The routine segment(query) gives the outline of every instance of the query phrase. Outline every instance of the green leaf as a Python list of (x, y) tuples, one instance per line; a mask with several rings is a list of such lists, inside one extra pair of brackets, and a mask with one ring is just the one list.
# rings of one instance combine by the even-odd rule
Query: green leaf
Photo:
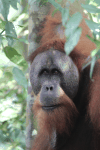
[(69, 17), (69, 9), (63, 9), (62, 12), (62, 25), (65, 26)]
[(82, 66), (82, 70), (86, 69), (85, 68), (91, 64), (91, 61), (88, 62), (83, 64)]
[(5, 0), (0, 0), (0, 11), (6, 21), (7, 19), (7, 17), (9, 13), (9, 10), (10, 6), (9, 1)]
[(22, 66), (20, 67), (24, 69), (22, 70), (26, 70), (28, 68), (28, 64), (27, 61), (25, 61), (24, 57), (22, 60), (18, 62), (18, 66)]
[(82, 15), (78, 12), (76, 13), (71, 17), (67, 23), (66, 27), (65, 32), (66, 37), (70, 37), (75, 31), (76, 29), (79, 25), (82, 19)]
[(87, 36), (90, 40), (96, 44), (97, 45), (95, 46), (100, 48), (100, 41), (96, 40), (92, 38), (88, 35)]
[(97, 56), (97, 59), (100, 59), (100, 48), (96, 54)]
[(97, 59), (95, 55), (94, 57), (92, 57), (90, 68), (90, 78), (92, 78), (93, 70)]
[(89, 28), (93, 30), (95, 32), (96, 29), (100, 29), (100, 24), (94, 22), (90, 20), (85, 19), (85, 21)]
[(26, 89), (27, 87), (27, 81), (25, 76), (21, 70), (19, 68), (15, 67), (14, 67), (12, 72), (13, 72), (14, 79), (16, 80), (18, 84), (22, 86)]
[(14, 9), (18, 10), (17, 5), (17, 3), (20, 1), (18, 0), (11, 0), (10, 3), (10, 4)]
[(14, 40), (11, 36), (15, 37), (16, 38), (17, 37), (16, 32), (14, 26), (12, 22), (8, 22), (7, 20), (5, 28), (7, 37), (8, 43), (9, 46), (13, 46), (12, 45), (14, 41)]
[(80, 5), (90, 13), (100, 13), (100, 9), (95, 6), (91, 5), (86, 5), (82, 4)]
[(4, 30), (5, 29), (6, 21), (3, 21), (1, 18), (0, 21), (0, 29)]
[(95, 0), (95, 1), (99, 6), (100, 4), (100, 0)]
[(10, 60), (11, 61), (16, 64), (18, 64), (21, 59), (22, 61), (23, 57), (24, 56), (22, 56), (13, 48), (9, 46), (8, 46), (4, 48), (4, 52), (5, 54)]
[(65, 51), (68, 56), (77, 44), (81, 35), (81, 28), (78, 28), (75, 32), (69, 39), (65, 44)]
[(9, 13), (10, 5), (15, 9), (18, 10), (17, 7), (17, 3), (20, 1), (18, 0), (0, 0), (0, 12), (3, 16), (6, 22), (7, 20), (7, 18)]

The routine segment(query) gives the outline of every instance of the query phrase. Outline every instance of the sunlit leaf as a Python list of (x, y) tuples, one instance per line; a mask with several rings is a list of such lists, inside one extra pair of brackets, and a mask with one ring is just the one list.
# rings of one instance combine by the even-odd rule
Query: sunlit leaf
[(87, 20), (85, 20), (86, 23), (89, 27), (91, 29), (94, 31), (97, 29), (100, 29), (100, 24), (94, 22), (90, 20), (85, 19)]
[(11, 61), (16, 64), (18, 64), (18, 62), (22, 59), (24, 58), (13, 48), (9, 46), (5, 47), (4, 50), (5, 54), (10, 60)]
[(95, 7), (97, 6), (90, 5), (86, 5), (82, 4), (80, 5), (90, 13), (100, 13), (100, 8)]
[(17, 3), (20, 1), (18, 0), (11, 0), (10, 3), (10, 4), (14, 9), (18, 10), (17, 5)]

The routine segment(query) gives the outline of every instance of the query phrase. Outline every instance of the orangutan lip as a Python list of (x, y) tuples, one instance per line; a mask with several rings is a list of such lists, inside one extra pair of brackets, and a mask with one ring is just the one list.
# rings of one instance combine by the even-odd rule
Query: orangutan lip
[(60, 105), (53, 105), (51, 106), (42, 106), (42, 109), (45, 110), (52, 110), (58, 107)]

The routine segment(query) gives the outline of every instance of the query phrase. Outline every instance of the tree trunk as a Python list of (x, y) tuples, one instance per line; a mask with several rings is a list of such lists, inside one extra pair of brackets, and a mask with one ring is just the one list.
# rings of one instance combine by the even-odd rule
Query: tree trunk
[[(33, 51), (35, 51), (36, 48), (39, 47), (39, 37), (37, 35), (38, 30), (40, 30), (41, 26), (40, 27), (41, 21), (42, 23), (46, 15), (49, 11), (50, 7), (50, 3), (49, 3), (45, 6), (39, 7), (36, 2), (33, 2), (29, 0), (29, 45), (28, 50), (30, 55)], [(28, 92), (27, 108), (26, 117), (26, 150), (31, 150), (32, 140), (34, 137), (32, 136), (32, 132), (34, 129), (34, 115), (32, 111), (32, 108), (34, 100), (34, 95), (32, 95), (32, 89), (31, 85), (29, 85)]]

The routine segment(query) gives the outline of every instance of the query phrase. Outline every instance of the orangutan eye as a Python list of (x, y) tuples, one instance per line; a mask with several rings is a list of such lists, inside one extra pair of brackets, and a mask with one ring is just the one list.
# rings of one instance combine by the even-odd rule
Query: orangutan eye
[(45, 75), (49, 74), (49, 71), (47, 69), (43, 69), (40, 73), (40, 75)]
[(57, 69), (53, 69), (52, 72), (52, 74), (56, 74), (55, 75), (59, 74), (59, 71)]

